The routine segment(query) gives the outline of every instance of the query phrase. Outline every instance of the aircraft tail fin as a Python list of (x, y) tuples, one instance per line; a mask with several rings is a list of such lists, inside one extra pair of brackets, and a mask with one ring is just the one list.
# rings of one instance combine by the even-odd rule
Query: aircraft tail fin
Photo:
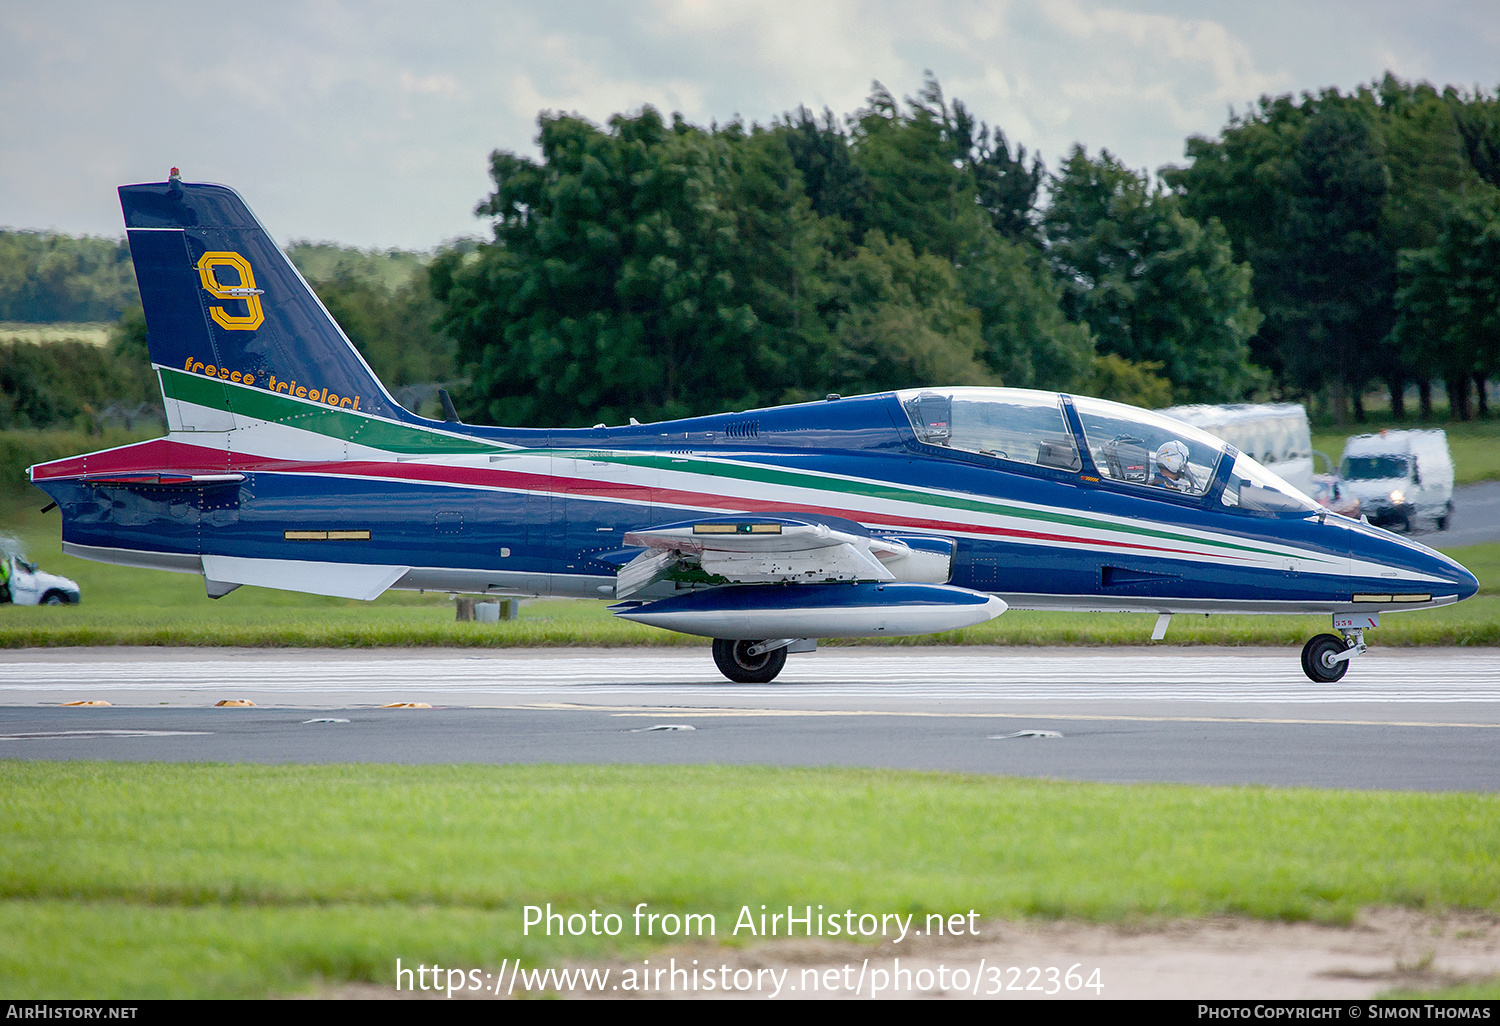
[(321, 407), (400, 420), (411, 419), (387, 391), (294, 266), (234, 190), (219, 185), (181, 182), (175, 175), (167, 182), (121, 186), (119, 191), (147, 324), (150, 356), (160, 375), (169, 426), (174, 431), (226, 431), (243, 425), (245, 419), (291, 422)]

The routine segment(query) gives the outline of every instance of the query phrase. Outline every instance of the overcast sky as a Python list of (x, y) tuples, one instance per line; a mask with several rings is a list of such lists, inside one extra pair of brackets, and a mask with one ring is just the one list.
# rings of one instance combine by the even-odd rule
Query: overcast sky
[(115, 185), (164, 179), (173, 164), (189, 179), (232, 184), (278, 239), (325, 239), (366, 247), (428, 248), (453, 235), (486, 233), (471, 211), (489, 191), (487, 155), (496, 148), (532, 154), (539, 110), (576, 112), (597, 122), (648, 103), (702, 125), (738, 118), (762, 123), (801, 104), (846, 115), (860, 108), (876, 79), (897, 96), (913, 95), (930, 69), (946, 92), (1054, 167), (1075, 143), (1110, 150), (1133, 167), (1153, 169), (1181, 160), (1187, 136), (1220, 132), (1231, 108), (1242, 111), (1259, 96), (1371, 83), (1388, 70), (1404, 78), (1493, 92), (1500, 83), (1500, 2), (1356, 0), (1141, 0), (633, 0), (617, 3), (582, 0), (391, 3), (332, 0), (245, 3), (0, 0), (0, 226), (119, 236), (122, 230)]

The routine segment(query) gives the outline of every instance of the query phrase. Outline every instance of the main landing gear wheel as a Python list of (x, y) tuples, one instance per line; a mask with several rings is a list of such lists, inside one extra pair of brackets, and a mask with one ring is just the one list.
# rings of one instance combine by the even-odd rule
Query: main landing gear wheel
[(726, 677), (735, 682), (748, 684), (767, 683), (775, 679), (784, 666), (787, 658), (787, 648), (783, 647), (756, 655), (750, 655), (749, 649), (760, 642), (748, 640), (715, 639), (713, 643), (713, 655), (717, 666)]
[(1310, 639), (1303, 648), (1301, 656), (1302, 666), (1307, 677), (1315, 682), (1328, 683), (1340, 680), (1348, 670), (1348, 659), (1329, 664), (1328, 659), (1345, 651), (1349, 646), (1345, 639), (1331, 634), (1320, 634)]

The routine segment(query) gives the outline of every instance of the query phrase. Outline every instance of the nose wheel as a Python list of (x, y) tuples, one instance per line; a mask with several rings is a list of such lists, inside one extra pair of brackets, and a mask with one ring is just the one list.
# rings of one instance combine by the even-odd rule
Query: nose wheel
[(1307, 677), (1313, 681), (1321, 683), (1330, 683), (1340, 680), (1348, 670), (1348, 658), (1335, 661), (1334, 657), (1343, 653), (1349, 648), (1345, 639), (1331, 634), (1320, 634), (1310, 639), (1303, 648), (1301, 656), (1302, 667)]
[(1362, 615), (1334, 614), (1333, 627), (1341, 632), (1342, 637), (1331, 634), (1320, 634), (1310, 639), (1303, 648), (1301, 656), (1302, 667), (1308, 679), (1320, 683), (1330, 683), (1340, 680), (1347, 671), (1349, 661), (1367, 651), (1362, 632), (1366, 629), (1377, 627), (1379, 623), (1378, 614)]

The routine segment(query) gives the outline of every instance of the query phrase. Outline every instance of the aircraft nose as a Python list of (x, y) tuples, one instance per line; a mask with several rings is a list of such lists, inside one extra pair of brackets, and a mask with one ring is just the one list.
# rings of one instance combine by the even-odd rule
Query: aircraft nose
[(1426, 572), (1450, 582), (1456, 590), (1456, 599), (1461, 601), (1475, 595), (1479, 588), (1479, 583), (1475, 575), (1457, 561), (1442, 553), (1423, 547), (1422, 551), (1427, 557)]
[(1462, 600), (1471, 597), (1477, 593), (1479, 587), (1479, 583), (1476, 576), (1461, 565), (1450, 560), (1456, 571), (1455, 579), (1459, 587), (1458, 599)]
[(1353, 524), (1351, 528), (1355, 539), (1353, 547), (1355, 590), (1366, 589), (1381, 592), (1397, 590), (1394, 586), (1397, 581), (1405, 582), (1412, 591), (1431, 591), (1434, 596), (1453, 596), (1453, 600), (1460, 601), (1474, 596), (1479, 591), (1479, 583), (1475, 575), (1454, 559), (1414, 540), (1362, 524)]

